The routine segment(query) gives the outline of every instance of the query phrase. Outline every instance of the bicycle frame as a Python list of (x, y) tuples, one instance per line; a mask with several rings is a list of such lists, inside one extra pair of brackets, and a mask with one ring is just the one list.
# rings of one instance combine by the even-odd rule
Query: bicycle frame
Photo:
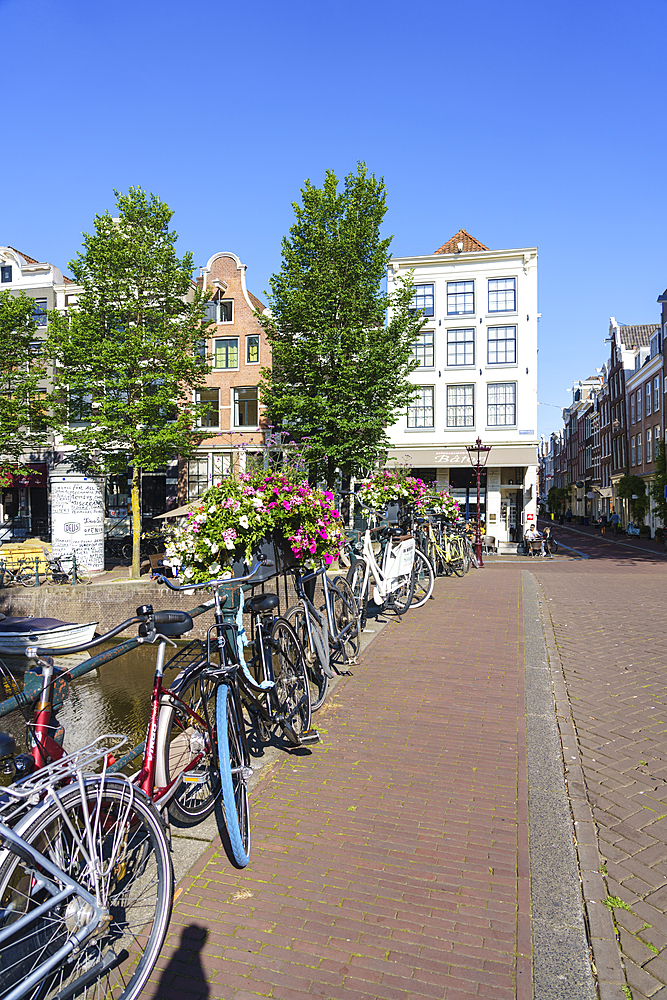
[(371, 537), (371, 530), (378, 531), (368, 526), (364, 534), (363, 549), (362, 550), (366, 565), (362, 592), (366, 592), (371, 574), (375, 583), (376, 591), (373, 595), (374, 602), (379, 605), (383, 604), (389, 596), (400, 588), (407, 577), (411, 574), (414, 563), (415, 541), (413, 537), (399, 541), (397, 545), (392, 544), (393, 539), (389, 538), (385, 547), (382, 560), (382, 568), (378, 564), (373, 549)]
[(311, 623), (310, 614), (321, 628), (325, 623), (323, 614), (315, 606), (304, 590), (304, 584), (316, 580), (318, 576), (322, 576), (325, 605), (326, 626), (329, 643), (337, 650), (343, 649), (346, 636), (355, 628), (352, 623), (346, 626), (339, 632), (336, 625), (332, 602), (331, 590), (334, 586), (327, 576), (326, 567), (322, 567), (303, 576), (298, 568), (293, 570), (296, 593), (304, 608), (306, 625), (309, 641), (312, 648), (314, 640)]

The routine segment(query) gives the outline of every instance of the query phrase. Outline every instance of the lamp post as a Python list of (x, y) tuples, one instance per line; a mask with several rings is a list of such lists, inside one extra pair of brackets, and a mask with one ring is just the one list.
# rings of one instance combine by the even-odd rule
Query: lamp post
[(475, 546), (475, 551), (479, 569), (483, 568), (481, 522), (480, 495), (481, 473), (486, 464), (491, 447), (483, 445), (481, 440), (478, 436), (474, 446), (466, 446), (472, 466), (476, 473), (477, 485), (477, 512)]

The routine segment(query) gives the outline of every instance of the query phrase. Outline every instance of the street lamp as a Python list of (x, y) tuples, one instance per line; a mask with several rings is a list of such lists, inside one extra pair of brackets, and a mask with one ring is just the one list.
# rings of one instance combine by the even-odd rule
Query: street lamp
[(479, 436), (473, 446), (466, 446), (473, 469), (476, 471), (477, 487), (477, 516), (476, 527), (475, 548), (476, 556), (479, 568), (483, 568), (481, 523), (480, 492), (481, 473), (486, 464), (491, 447), (482, 445), (481, 439)]

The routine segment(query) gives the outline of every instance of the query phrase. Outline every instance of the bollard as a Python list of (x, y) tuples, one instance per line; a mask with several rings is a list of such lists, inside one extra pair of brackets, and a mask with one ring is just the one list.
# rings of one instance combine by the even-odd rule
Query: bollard
[(76, 558), (76, 554), (74, 551), (72, 558), (72, 585), (77, 585), (77, 575)]
[(39, 587), (40, 583), (39, 576), (39, 566), (40, 560), (37, 555), (35, 558), (35, 578), (34, 587)]
[(0, 561), (0, 588), (4, 587), (5, 562), (4, 561)]

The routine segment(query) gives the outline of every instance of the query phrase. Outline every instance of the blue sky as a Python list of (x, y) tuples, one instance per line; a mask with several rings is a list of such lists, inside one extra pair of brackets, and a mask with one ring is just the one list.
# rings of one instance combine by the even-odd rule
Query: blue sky
[[(559, 3), (424, 2), (414, 7), (396, 2), (238, 3), (204, 0), (191, 8), (171, 0), (117, 0), (111, 3), (0, 0), (0, 53), (5, 95), (1, 129), (5, 180), (0, 206), (0, 241), (66, 269), (95, 213), (114, 208), (112, 190), (138, 184), (171, 204), (181, 252), (192, 250), (199, 266), (218, 250), (234, 250), (248, 266), (248, 285), (260, 298), (280, 260), (280, 240), (292, 221), (292, 205), (305, 178), (321, 184), (326, 167), (343, 177), (361, 159), (388, 184), (387, 227), (395, 254), (430, 253), (462, 227), (492, 248), (539, 246), (540, 312), (540, 402), (567, 405), (567, 387), (604, 363), (609, 315), (627, 324), (657, 321), (657, 297), (667, 285), (663, 200), (665, 191), (665, 0)], [(561, 423), (557, 407), (540, 405), (540, 432), (547, 433)]]

